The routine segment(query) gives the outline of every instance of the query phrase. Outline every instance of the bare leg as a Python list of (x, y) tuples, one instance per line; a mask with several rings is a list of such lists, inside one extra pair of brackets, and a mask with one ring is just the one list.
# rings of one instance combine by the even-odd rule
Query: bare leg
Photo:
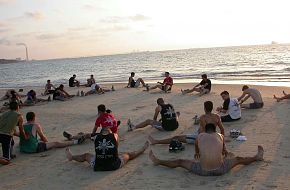
[(150, 90), (158, 88), (162, 89), (162, 85), (156, 85), (151, 87), (148, 89)]
[(274, 99), (278, 100), (276, 101), (278, 102), (284, 99), (290, 99), (290, 94), (288, 94), (282, 97), (278, 97), (274, 95)]
[(181, 167), (190, 171), (192, 167), (192, 165), (194, 161), (192, 160), (188, 160), (180, 159), (168, 161), (169, 160), (161, 160), (156, 157), (153, 153), (152, 150), (150, 150), (149, 157), (155, 165), (161, 165), (171, 168)]
[(148, 119), (146, 120), (143, 122), (142, 122), (139, 124), (133, 127), (136, 129), (139, 128), (143, 128), (149, 125), (153, 125), (155, 121), (153, 120)]
[(46, 143), (46, 146), (49, 151), (49, 149), (58, 148), (62, 148), (74, 145), (74, 141), (68, 141), (64, 142), (56, 142)]
[(180, 142), (187, 143), (186, 138), (186, 136), (185, 135), (175, 136), (170, 138), (158, 140), (153, 138), (150, 134), (148, 138), (152, 145), (157, 144), (170, 144), (170, 142), (174, 139), (176, 139), (180, 141)]
[(197, 92), (201, 92), (200, 89), (201, 88), (195, 88), (195, 87), (191, 89), (182, 90), (182, 93), (183, 95), (189, 93), (196, 91)]
[(286, 94), (284, 90), (283, 92), (284, 96), (288, 95), (287, 92)]
[(256, 155), (252, 157), (235, 157), (233, 161), (234, 162), (232, 168), (236, 166), (237, 165), (241, 164), (244, 165), (248, 165), (256, 161), (262, 161), (263, 159), (263, 155), (264, 151), (262, 146), (258, 146), (258, 151)]
[(243, 108), (249, 109), (250, 108), (250, 104), (241, 104), (240, 107)]
[(86, 139), (90, 139), (91, 137), (91, 133), (81, 133), (77, 135), (71, 137), (72, 140), (77, 140), (81, 138), (82, 137), (84, 137)]
[(134, 151), (135, 152), (130, 152), (122, 154), (122, 157), (125, 165), (129, 160), (132, 160), (136, 158), (140, 155), (148, 148), (149, 144), (149, 143), (147, 140), (143, 147), (138, 150)]
[(69, 148), (66, 148), (65, 152), (66, 154), (67, 159), (70, 161), (74, 160), (78, 162), (85, 162), (85, 161), (89, 163), (91, 163), (92, 159), (94, 156), (93, 154), (87, 153), (79, 155), (72, 155), (72, 154)]
[(144, 88), (146, 85), (142, 78), (138, 78), (137, 81), (140, 81)]

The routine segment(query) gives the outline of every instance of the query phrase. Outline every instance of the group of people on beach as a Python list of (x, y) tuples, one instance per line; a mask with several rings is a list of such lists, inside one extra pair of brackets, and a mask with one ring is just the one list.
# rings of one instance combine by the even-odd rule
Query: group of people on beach
[[(261, 94), (257, 89), (244, 85), (242, 88), (242, 95), (237, 98), (231, 98), (228, 91), (224, 91), (220, 93), (224, 105), (215, 109), (219, 114), (212, 113), (214, 107), (211, 101), (204, 101), (204, 113), (200, 118), (198, 131), (191, 134), (178, 135), (171, 138), (161, 139), (155, 139), (150, 135), (143, 146), (136, 151), (124, 153), (119, 156), (118, 149), (119, 141), (118, 132), (118, 128), (121, 122), (116, 120), (111, 110), (107, 109), (105, 105), (101, 104), (98, 107), (98, 115), (92, 132), (83, 132), (73, 135), (66, 131), (63, 134), (67, 141), (61, 142), (49, 142), (42, 129), (41, 125), (35, 122), (36, 114), (33, 112), (27, 112), (25, 124), (23, 117), (19, 112), (20, 104), (20, 95), (14, 90), (6, 93), (2, 100), (9, 99), (9, 110), (0, 115), (0, 142), (2, 146), (3, 157), (0, 161), (1, 164), (9, 164), (10, 160), (14, 158), (13, 149), (14, 142), (12, 137), (17, 135), (20, 139), (20, 151), (24, 153), (37, 153), (46, 151), (55, 148), (62, 148), (67, 147), (65, 151), (67, 159), (71, 161), (74, 160), (78, 162), (87, 162), (93, 167), (95, 171), (109, 171), (119, 169), (129, 161), (139, 156), (149, 147), (149, 143), (153, 144), (169, 144), (173, 141), (184, 143), (194, 144), (195, 148), (194, 160), (190, 159), (164, 160), (157, 158), (151, 150), (149, 156), (154, 164), (166, 166), (172, 168), (181, 167), (200, 175), (220, 175), (224, 174), (234, 167), (239, 164), (247, 165), (253, 162), (263, 160), (263, 146), (258, 146), (257, 154), (252, 157), (229, 157), (229, 153), (226, 147), (225, 138), (224, 122), (233, 122), (241, 119), (241, 108), (252, 109), (256, 109), (263, 108), (264, 105)], [(134, 131), (140, 128), (151, 126), (161, 131), (175, 131), (179, 126), (179, 121), (180, 112), (176, 112), (173, 105), (165, 102), (163, 98), (158, 98), (154, 114), (153, 119), (148, 119), (138, 124), (134, 125), (130, 119), (128, 121), (128, 131)], [(150, 91), (157, 88), (167, 93), (171, 91), (173, 87), (173, 80), (169, 73), (165, 71), (165, 79), (150, 87), (142, 78), (134, 79), (136, 73), (132, 72), (127, 84), (126, 88), (137, 88), (142, 84), (146, 91)], [(67, 93), (64, 89), (64, 85), (60, 85), (57, 89), (48, 79), (43, 95), (53, 94), (53, 99), (63, 101), (74, 96)], [(202, 81), (191, 89), (181, 90), (182, 95), (193, 92), (198, 92), (199, 95), (210, 94), (211, 90), (211, 80), (207, 78), (207, 75), (202, 74)], [(92, 140), (94, 143), (95, 154), (85, 153), (78, 155), (73, 155), (68, 146), (80, 144), (88, 139)], [(106, 90), (97, 85), (92, 74), (84, 86), (92, 89), (83, 95), (104, 93)], [(76, 74), (69, 79), (69, 87), (77, 87), (81, 86), (80, 82), (76, 80)], [(27, 95), (32, 101), (37, 101), (35, 92), (30, 91)], [(284, 93), (284, 97), (279, 98), (274, 96), (277, 101), (290, 98), (288, 94)], [(244, 104), (250, 97), (253, 99), (253, 103)], [(157, 120), (160, 113), (161, 119)], [(19, 132), (16, 129), (18, 126)]]

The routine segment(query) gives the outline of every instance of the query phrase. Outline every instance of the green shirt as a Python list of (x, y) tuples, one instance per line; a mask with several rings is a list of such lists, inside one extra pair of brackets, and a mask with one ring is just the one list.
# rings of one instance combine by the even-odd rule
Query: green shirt
[(14, 111), (8, 111), (6, 112), (0, 116), (0, 134), (3, 134), (13, 136), (14, 133), (16, 129), (16, 127), (18, 123), (18, 119), (20, 115), (18, 112)]
[(26, 124), (23, 126), (26, 134), (29, 134), (29, 139), (24, 139), (26, 138), (22, 135), (20, 135), (20, 151), (26, 153), (36, 153), (37, 151), (38, 144), (39, 142), (37, 138), (37, 132), (35, 136), (33, 136), (32, 131), (34, 124)]

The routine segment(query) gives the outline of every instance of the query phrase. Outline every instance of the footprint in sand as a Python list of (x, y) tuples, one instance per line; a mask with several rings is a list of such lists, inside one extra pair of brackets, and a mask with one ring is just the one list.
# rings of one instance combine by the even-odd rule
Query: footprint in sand
[(132, 109), (132, 111), (136, 111), (140, 109), (147, 107), (145, 106), (137, 106), (136, 108)]

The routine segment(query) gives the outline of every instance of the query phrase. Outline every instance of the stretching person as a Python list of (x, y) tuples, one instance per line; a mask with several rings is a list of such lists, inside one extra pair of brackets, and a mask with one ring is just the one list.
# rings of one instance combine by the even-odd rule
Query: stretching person
[[(241, 108), (254, 109), (262, 108), (264, 105), (261, 94), (257, 89), (251, 88), (250, 88), (246, 85), (245, 84), (242, 88), (243, 93), (238, 99), (238, 100), (240, 103)], [(254, 102), (249, 104), (242, 104), (250, 97), (252, 98)]]
[(105, 105), (101, 104), (98, 107), (98, 115), (92, 133), (82, 133), (82, 132), (75, 136), (74, 136), (69, 133), (65, 131), (63, 132), (63, 136), (67, 138), (68, 140), (77, 139), (81, 137), (83, 137), (87, 139), (90, 139), (97, 131), (99, 127), (104, 128), (109, 128), (113, 133), (117, 133), (118, 131), (118, 126), (120, 125), (120, 121), (116, 121), (115, 117), (114, 116), (111, 111), (106, 109)]
[(91, 90), (85, 93), (85, 96), (93, 94), (104, 94), (105, 92), (109, 92), (112, 90), (108, 89), (106, 89), (99, 87), (101, 86), (96, 83), (95, 83), (91, 85)]
[(173, 80), (170, 76), (169, 72), (165, 72), (165, 77), (166, 77), (163, 82), (164, 83), (158, 82), (157, 82), (158, 84), (152, 87), (146, 86), (147, 91), (158, 88), (165, 92), (171, 91), (171, 89), (173, 85)]
[(27, 98), (24, 103), (24, 106), (29, 106), (34, 105), (40, 102), (45, 102), (50, 101), (48, 97), (48, 99), (45, 99), (37, 98), (36, 93), (34, 90), (30, 90), (27, 94)]
[(207, 76), (208, 75), (205, 74), (201, 75), (202, 79), (202, 81), (191, 89), (182, 90), (181, 88), (181, 91), (183, 95), (189, 93), (193, 92), (195, 91), (200, 93), (200, 96), (206, 94), (208, 94), (211, 90), (211, 80), (207, 78)]
[(155, 165), (162, 165), (171, 168), (181, 167), (185, 169), (198, 175), (205, 176), (215, 176), (222, 175), (230, 171), (231, 169), (240, 164), (243, 165), (248, 165), (254, 162), (263, 160), (263, 155), (264, 151), (262, 146), (258, 146), (258, 151), (256, 155), (252, 157), (242, 157), (226, 158), (227, 152), (224, 141), (224, 136), (216, 132), (216, 127), (212, 124), (207, 124), (205, 128), (205, 133), (199, 134), (198, 138), (195, 144), (195, 153), (194, 157), (196, 160), (191, 159), (189, 160), (184, 159), (172, 160), (161, 160), (156, 157), (151, 150), (149, 156), (152, 161)]
[(91, 78), (87, 79), (87, 84), (84, 85), (87, 87), (91, 87), (92, 85), (96, 83), (94, 77), (94, 75), (90, 75), (90, 77)]
[[(19, 112), (19, 105), (15, 102), (11, 102), (9, 105), (10, 111), (5, 112), (4, 114), (0, 115), (0, 142), (2, 145), (3, 158), (9, 162), (10, 160), (11, 159), (15, 157), (12, 152), (13, 152), (13, 147), (14, 143), (13, 139), (13, 135), (18, 136), (19, 136), (21, 133), (24, 138), (28, 138), (28, 137), (25, 133), (23, 127), (23, 118), (21, 114)], [(20, 133), (16, 132), (16, 126), (18, 126)]]
[(56, 100), (64, 101), (69, 99), (75, 96), (73, 95), (71, 95), (67, 93), (64, 89), (64, 85), (61, 84), (58, 88), (57, 87), (53, 95), (53, 99)]
[(45, 89), (44, 93), (41, 94), (44, 96), (49, 94), (53, 94), (55, 91), (56, 87), (52, 84), (50, 80), (47, 80), (47, 84), (45, 85)]
[(141, 82), (144, 88), (145, 87), (147, 86), (143, 80), (142, 78), (138, 78), (135, 82), (134, 78), (135, 74), (134, 72), (131, 72), (131, 77), (130, 75), (129, 80), (127, 86), (129, 88), (138, 88), (140, 85)]
[[(178, 120), (179, 112), (175, 113), (175, 111), (172, 105), (170, 104), (165, 104), (163, 99), (162, 98), (158, 98), (157, 101), (157, 105), (158, 105), (155, 109), (155, 113), (153, 119), (154, 120), (149, 119), (137, 125), (133, 125), (130, 120), (129, 118), (128, 123), (128, 131), (131, 131), (135, 129), (142, 128), (146, 127), (146, 126), (150, 125), (155, 128), (159, 130), (172, 131), (177, 129), (179, 125)], [(161, 122), (157, 120), (159, 113), (161, 114)]]
[(223, 122), (230, 122), (239, 120), (241, 117), (241, 109), (238, 100), (235, 98), (230, 98), (229, 93), (226, 91), (224, 91), (220, 94), (224, 102), (222, 107), (218, 107), (216, 111), (226, 114), (227, 115), (221, 116), (222, 123)]
[[(62, 142), (48, 142), (47, 138), (44, 134), (42, 128), (39, 124), (35, 122), (35, 113), (33, 112), (28, 112), (26, 115), (27, 123), (23, 125), (25, 133), (30, 135), (28, 139), (26, 139), (22, 136), (24, 135), (20, 135), (20, 144), (19, 142), (20, 147), (20, 151), (26, 153), (37, 153), (46, 151), (55, 148), (62, 148), (73, 145), (80, 144), (85, 140), (84, 138), (80, 138), (77, 140)], [(38, 140), (38, 136), (40, 137), (40, 141)]]
[(114, 133), (113, 134), (109, 128), (102, 128), (101, 132), (96, 134), (94, 142), (95, 155), (88, 153), (83, 154), (79, 155), (73, 155), (68, 147), (66, 150), (66, 156), (69, 161), (74, 160), (78, 162), (88, 162), (95, 171), (111, 171), (116, 170), (122, 167), (130, 161), (128, 160), (132, 160), (139, 156), (148, 148), (149, 144), (150, 143), (146, 142), (143, 147), (136, 151), (125, 153), (121, 155), (118, 154), (119, 139), (118, 134)]
[(199, 133), (201, 133), (205, 132), (205, 126), (210, 123), (214, 124), (215, 126), (219, 127), (221, 134), (224, 135), (224, 128), (219, 115), (217, 114), (212, 113), (213, 108), (213, 104), (211, 101), (208, 101), (204, 102), (204, 108), (205, 114), (200, 117), (200, 127), (197, 133), (188, 134), (184, 135), (180, 135), (165, 139), (160, 140), (154, 139), (150, 134), (148, 138), (152, 145), (157, 144), (168, 144), (174, 139), (178, 140), (181, 142), (190, 144), (194, 144), (196, 139), (197, 139)]
[(279, 101), (286, 99), (290, 99), (290, 94), (285, 93), (285, 91), (283, 91), (284, 96), (280, 97), (278, 97), (275, 95), (274, 94), (274, 99), (278, 100), (277, 101), (277, 102), (281, 102)]

